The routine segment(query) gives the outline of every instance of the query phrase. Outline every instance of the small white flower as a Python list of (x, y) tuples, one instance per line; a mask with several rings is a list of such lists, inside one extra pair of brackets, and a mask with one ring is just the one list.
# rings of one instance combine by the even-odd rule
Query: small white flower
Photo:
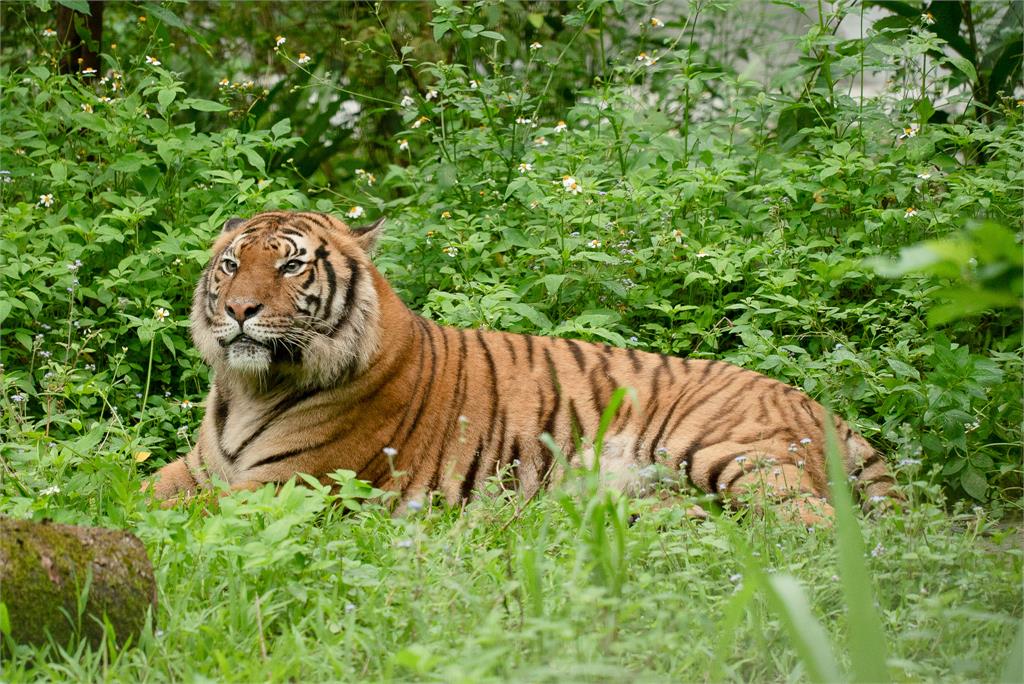
[(55, 37), (58, 33), (56, 31), (50, 28), (46, 28), (41, 31), (42, 36), (49, 38)]
[(48, 208), (52, 206), (54, 202), (54, 198), (53, 194), (48, 193), (39, 196), (38, 205), (43, 206)]
[(417, 129), (425, 123), (429, 121), (429, 118), (425, 116), (421, 116), (412, 123), (411, 126), (412, 129)]
[(561, 133), (566, 131), (568, 127), (564, 120), (559, 120), (553, 130), (554, 133)]
[(411, 97), (407, 95), (402, 97), (400, 102), (400, 106), (404, 108), (411, 107), (415, 105), (415, 100)]
[(97, 69), (90, 67), (84, 69), (80, 72), (82, 76), (88, 77), (93, 76), (97, 73)]
[(162, 322), (166, 320), (170, 315), (170, 311), (163, 307), (159, 307), (155, 309), (155, 317), (158, 321)]
[(389, 457), (393, 457), (397, 455), (397, 449), (392, 447), (388, 446), (381, 449), (384, 455)]
[(881, 503), (887, 500), (887, 497), (883, 495), (874, 495), (869, 498), (869, 502), (873, 504)]
[(430, 101), (434, 100), (438, 97), (438, 93), (436, 90), (432, 89), (427, 92), (425, 96), (425, 100)]
[(581, 192), (581, 187), (574, 177), (567, 175), (562, 177), (561, 183), (564, 191), (568, 192), (575, 195)]
[(407, 503), (407, 510), (411, 512), (417, 512), (423, 509), (423, 504), (420, 500), (416, 499), (417, 500), (412, 500)]
[(230, 81), (226, 78), (222, 78), (218, 83), (219, 87), (226, 87), (230, 85)]
[(88, 113), (93, 113), (93, 108), (91, 104), (87, 103), (83, 103), (81, 106), (82, 111)]
[(645, 66), (649, 67), (653, 66), (658, 62), (658, 58), (652, 56), (645, 52), (641, 52), (636, 56), (636, 61), (641, 62)]
[(911, 124), (908, 126), (903, 128), (901, 133), (898, 137), (898, 139), (906, 139), (914, 137), (918, 134), (920, 128), (918, 124)]
[(98, 98), (100, 102), (107, 104), (111, 103), (113, 101), (112, 98), (106, 96), (102, 96)]
[(730, 582), (736, 583), (742, 580), (742, 574), (737, 573), (730, 576), (729, 579)]
[(810, 444), (812, 443), (812, 439), (808, 437), (805, 437), (799, 440), (800, 444), (805, 446)]
[(25, 398), (23, 394), (17, 393), (16, 393), (11, 396), (11, 400), (15, 403), (19, 403), (23, 402)]
[(192, 410), (193, 406), (192, 402), (186, 399), (181, 401), (179, 405), (182, 410)]
[(921, 460), (913, 458), (905, 458), (898, 461), (898, 466), (903, 467), (921, 465)]
[(536, 41), (531, 43), (529, 47), (531, 51), (533, 51), (538, 50), (542, 48), (542, 44)]
[(349, 208), (349, 209), (345, 214), (347, 218), (357, 219), (362, 217), (365, 213), (363, 207), (357, 205)]
[(528, 118), (524, 117), (517, 117), (515, 121), (517, 125), (528, 125), (532, 124), (532, 120)]
[(458, 418), (458, 422), (462, 425), (464, 425), (468, 424), (469, 420), (465, 415), (460, 415)]
[(145, 62), (152, 66), (160, 66), (161, 64), (160, 60), (148, 55), (145, 58)]
[(544, 136), (539, 136), (534, 139), (534, 144), (539, 147), (544, 147), (549, 144)]
[(396, 542), (396, 547), (401, 548), (410, 548), (413, 546), (413, 542), (408, 539), (403, 539), (405, 540), (400, 540)]
[(471, 90), (472, 89), (476, 89), (479, 87), (479, 83), (475, 80), (471, 79), (468, 84)]
[(872, 550), (869, 554), (873, 557), (878, 557), (882, 555), (886, 550), (884, 546), (879, 542)]
[(443, 253), (452, 258), (456, 257), (459, 252), (458, 248), (452, 245), (448, 245), (442, 249)]
[(450, 211), (445, 210), (440, 214), (440, 218), (444, 220), (452, 219), (452, 215)]
[(916, 216), (918, 213), (917, 209), (913, 207), (908, 207), (905, 211), (904, 218), (910, 218)]
[(589, 247), (593, 249), (597, 249), (602, 246), (602, 242), (597, 239), (592, 239), (587, 243)]
[(931, 12), (925, 12), (921, 18), (923, 23), (927, 25), (934, 25), (935, 21), (935, 18)]
[(283, 36), (279, 35), (275, 37), (275, 47), (279, 47), (285, 44), (287, 39)]
[(927, 180), (931, 178), (932, 174), (929, 172), (924, 172), (917, 174), (916, 178), (923, 180)]
[(300, 65), (305, 65), (311, 61), (311, 57), (306, 53), (300, 52), (298, 56), (297, 63)]
[(53, 485), (42, 490), (38, 493), (42, 496), (48, 496), (60, 493), (60, 489), (59, 486)]
[(518, 170), (520, 174), (524, 174), (528, 172), (533, 170), (532, 163), (522, 162), (518, 166)]
[(652, 17), (649, 21), (649, 25), (653, 28), (663, 28), (665, 24), (663, 21), (656, 17)]
[(695, 253), (693, 257), (700, 258), (705, 258), (709, 256), (706, 252), (702, 251)]
[(409, 144), (407, 139), (399, 139), (398, 144), (399, 150), (404, 151), (409, 151)]

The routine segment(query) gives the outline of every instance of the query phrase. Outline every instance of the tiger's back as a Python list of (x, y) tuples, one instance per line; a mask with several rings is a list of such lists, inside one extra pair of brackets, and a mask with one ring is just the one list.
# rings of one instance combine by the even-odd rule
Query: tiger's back
[[(739, 493), (753, 487), (765, 495), (784, 499), (827, 496), (824, 453), (826, 411), (797, 389), (752, 371), (719, 361), (691, 360), (571, 340), (441, 327), (409, 311), (365, 256), (379, 226), (360, 232), (324, 215), (270, 213), (229, 229), (197, 290), (193, 312), (194, 338), (216, 373), (196, 448), (184, 459), (165, 468), (155, 488), (165, 498), (206, 483), (212, 475), (240, 487), (286, 480), (299, 471), (325, 479), (342, 467), (408, 501), (439, 490), (450, 503), (467, 499), (495, 474), (504, 474), (528, 495), (562, 474), (551, 452), (538, 438), (545, 433), (575, 462), (591, 463), (600, 416), (617, 387), (630, 387), (634, 394), (620, 406), (605, 436), (599, 467), (609, 484), (635, 492), (653, 463), (681, 469), (695, 485), (709, 492)], [(880, 457), (840, 419), (832, 417), (847, 470), (861, 480), (868, 497), (887, 495), (892, 482)], [(810, 522), (818, 516), (798, 501), (798, 514)]]

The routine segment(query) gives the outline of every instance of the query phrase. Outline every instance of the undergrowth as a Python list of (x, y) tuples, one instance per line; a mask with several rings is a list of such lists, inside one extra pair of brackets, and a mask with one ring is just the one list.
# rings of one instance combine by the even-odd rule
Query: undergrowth
[[(51, 3), (3, 4), (0, 230), (0, 512), (6, 515), (130, 528), (148, 544), (162, 590), (155, 629), (124, 654), (61, 644), (38, 650), (6, 644), (4, 679), (564, 679), (777, 680), (859, 671), (855, 653), (836, 648), (833, 662), (808, 660), (825, 642), (846, 643), (851, 596), (837, 558), (855, 542), (763, 519), (692, 521), (677, 507), (549, 493), (528, 505), (499, 490), (457, 512), (437, 506), (395, 521), (372, 501), (344, 516), (331, 497), (361, 502), (368, 488), (337, 496), (308, 487), (234, 495), (212, 517), (192, 509), (152, 510), (137, 491), (144, 476), (190, 448), (209, 378), (187, 336), (191, 290), (223, 219), (273, 208), (313, 208), (359, 222), (387, 214), (389, 231), (375, 260), (411, 307), (444, 324), (583, 338), (684, 356), (725, 359), (796, 385), (848, 417), (890, 461), (910, 499), (893, 513), (861, 523), (866, 569), (858, 586), (872, 588), (888, 653), (883, 669), (896, 679), (997, 678), (1021, 616), (1019, 523), (1021, 487), (1021, 240), (1024, 140), (1012, 6), (892, 3), (872, 26), (848, 3), (794, 11), (790, 53), (772, 50), (773, 13), (746, 3), (696, 2), (681, 10), (604, 2), (516, 8), (476, 3), (321, 6), (318, 20), (345, 38), (321, 42), (296, 6), (109, 5), (101, 69), (65, 71)], [(842, 19), (865, 25), (864, 38), (839, 38)], [(862, 95), (872, 75), (883, 85)]]

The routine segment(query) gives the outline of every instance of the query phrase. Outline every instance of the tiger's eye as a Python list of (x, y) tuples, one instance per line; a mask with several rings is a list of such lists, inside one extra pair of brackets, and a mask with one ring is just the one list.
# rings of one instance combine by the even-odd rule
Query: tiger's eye
[(281, 272), (288, 274), (292, 274), (296, 273), (300, 271), (304, 265), (304, 261), (292, 259), (286, 262), (281, 268)]
[(238, 267), (238, 262), (228, 257), (226, 257), (222, 260), (221, 267), (226, 274), (231, 275), (237, 271)]

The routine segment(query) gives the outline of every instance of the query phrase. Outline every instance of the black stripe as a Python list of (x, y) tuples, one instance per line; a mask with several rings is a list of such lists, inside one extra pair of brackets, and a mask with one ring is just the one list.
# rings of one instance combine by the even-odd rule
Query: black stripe
[(498, 383), (496, 365), (493, 356), (485, 340), (485, 337), (482, 331), (478, 330), (476, 332), (477, 339), (483, 351), (489, 369), (491, 380), (491, 404), (486, 425), (491, 426), (494, 420), (499, 400)]
[(300, 447), (283, 452), (270, 456), (264, 458), (247, 468), (248, 471), (259, 467), (298, 456), (312, 447)]
[(521, 336), (506, 333), (502, 335), (504, 341), (512, 358), (514, 364), (517, 360), (517, 355), (515, 347), (515, 344)]
[(702, 448), (703, 444), (700, 438), (691, 443), (681, 456), (680, 462), (684, 467), (684, 471), (687, 481), (692, 482), (692, 472), (695, 454)]
[(585, 358), (584, 353), (578, 341), (569, 339), (571, 340), (565, 340), (581, 372), (586, 370)]
[[(666, 429), (669, 419), (671, 418), (676, 407), (687, 393), (688, 387), (679, 394), (667, 410), (664, 418), (651, 444), (654, 445), (654, 450), (658, 448), (661, 439)], [(649, 422), (641, 436), (641, 441), (647, 432), (647, 428), (651, 425)], [(652, 450), (652, 463), (653, 461), (653, 452)]]
[(638, 372), (642, 369), (642, 364), (638, 354), (637, 350), (632, 348), (627, 348), (626, 353), (632, 364), (634, 372)]
[[(347, 262), (351, 273), (342, 305), (342, 312), (340, 318), (335, 324), (330, 334), (333, 337), (341, 330), (352, 316), (352, 303), (355, 291), (358, 285), (360, 272), (358, 261), (351, 256), (346, 255)], [(330, 309), (325, 309), (325, 315), (329, 315)]]
[(384, 445), (398, 448), (394, 440), (409, 416), (414, 404), (416, 390), (422, 386), (423, 367), (426, 357), (423, 338), (427, 334), (418, 316), (410, 333), (414, 339), (410, 342), (410, 346), (414, 346), (418, 343), (418, 354), (413, 354), (417, 361), (417, 367), (413, 389), (413, 395), (408, 398), (402, 416)]
[(481, 442), (474, 453), (472, 459), (471, 463), (465, 475), (461, 486), (460, 495), (462, 500), (469, 499), (474, 487), (476, 477), (480, 462), (482, 459), (482, 452), (483, 446)]
[[(550, 352), (550, 347), (545, 347), (544, 352), (555, 396), (554, 404), (544, 423), (543, 431), (549, 434), (553, 440), (558, 441), (555, 429), (560, 407), (562, 391), (558, 378), (554, 362)], [(550, 449), (541, 445), (541, 454), (543, 461), (543, 465), (541, 471), (542, 476), (546, 474), (550, 466), (553, 455)]]
[(256, 439), (260, 436), (284, 413), (309, 398), (319, 393), (320, 389), (315, 389), (296, 395), (291, 395), (280, 401), (266, 413), (264, 422), (245, 439), (234, 452), (225, 452), (226, 459), (234, 463), (245, 449)]
[[(720, 477), (725, 468), (738, 457), (746, 455), (746, 451), (739, 451), (720, 458), (711, 465), (708, 472), (709, 481), (708, 492), (714, 494), (719, 494), (718, 486)], [(745, 468), (741, 467), (741, 474), (745, 472)]]
[(333, 302), (336, 295), (337, 287), (337, 277), (333, 266), (327, 259), (328, 253), (324, 246), (327, 243), (323, 243), (316, 249), (315, 256), (318, 264), (322, 262), (323, 267), (327, 282), (327, 296), (324, 311), (324, 318), (330, 315), (333, 308)]
[[(430, 367), (429, 376), (416, 413), (400, 442), (395, 448), (402, 449), (416, 429), (430, 399), (437, 368), (437, 352), (430, 324), (424, 319), (420, 318), (425, 336), (429, 344), (430, 356)], [(422, 386), (422, 372), (415, 385)], [(444, 336), (442, 331), (442, 340)]]
[(526, 335), (524, 339), (527, 349), (527, 360), (528, 364), (532, 367), (533, 363), (533, 340), (532, 336)]
[(575, 453), (576, 449), (581, 442), (583, 437), (583, 430), (581, 421), (573, 398), (569, 398), (571, 435), (572, 443), (570, 446), (572, 453)]

